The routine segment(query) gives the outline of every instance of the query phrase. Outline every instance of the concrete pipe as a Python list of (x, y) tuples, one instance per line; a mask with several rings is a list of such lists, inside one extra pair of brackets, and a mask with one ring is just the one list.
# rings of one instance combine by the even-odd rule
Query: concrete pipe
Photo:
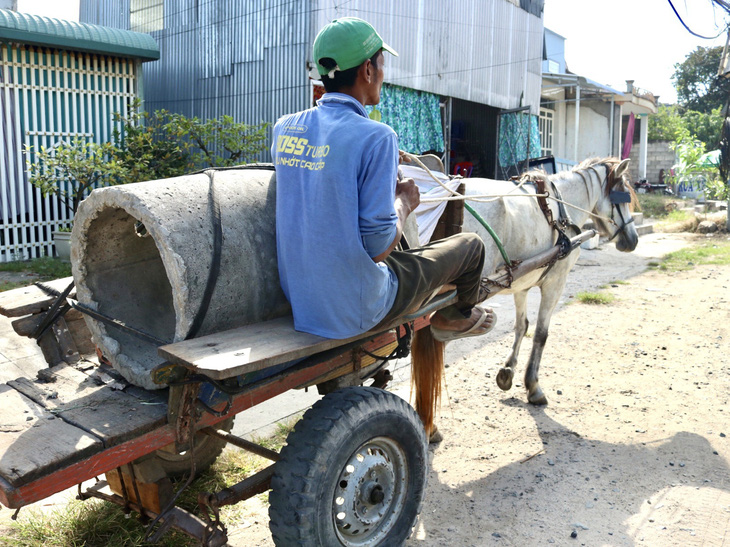
[[(262, 167), (212, 171), (170, 179), (138, 183), (95, 190), (80, 206), (74, 222), (71, 254), (73, 274), (80, 303), (167, 343), (186, 339), (194, 329), (198, 336), (275, 318), (289, 313), (289, 306), (279, 284), (275, 238), (275, 179), (273, 170)], [(117, 370), (131, 383), (151, 390), (162, 387), (152, 382), (150, 372), (163, 361), (157, 354), (157, 345), (87, 316), (87, 320), (94, 342)], [(220, 241), (219, 268), (202, 322), (195, 330), (196, 318), (203, 314), (216, 241)], [(220, 213), (219, 231), (216, 237), (216, 202)]]

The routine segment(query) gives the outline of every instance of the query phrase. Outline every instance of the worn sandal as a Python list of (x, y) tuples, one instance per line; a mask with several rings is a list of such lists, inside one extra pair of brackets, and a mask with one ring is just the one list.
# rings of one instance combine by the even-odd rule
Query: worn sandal
[[(488, 311), (478, 306), (474, 308), (480, 310), (481, 315), (474, 324), (468, 329), (464, 331), (455, 331), (440, 329), (431, 325), (431, 331), (434, 339), (440, 342), (446, 342), (463, 338), (475, 336), (480, 336), (486, 334), (491, 331), (496, 324), (496, 314), (491, 310)], [(492, 325), (485, 331), (479, 330), (490, 315), (493, 317)]]

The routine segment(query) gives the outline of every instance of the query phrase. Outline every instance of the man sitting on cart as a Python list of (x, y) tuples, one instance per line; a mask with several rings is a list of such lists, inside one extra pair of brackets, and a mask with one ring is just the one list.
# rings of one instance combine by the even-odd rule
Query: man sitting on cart
[(276, 124), (271, 152), (276, 169), (277, 189), (276, 213), (278, 264), (282, 287), (292, 306), (295, 329), (338, 340), (355, 336), (390, 322), (428, 300), (437, 288), (449, 282), (457, 286), (457, 302), (433, 314), (430, 329), (439, 342), (487, 333), (496, 322), (493, 312), (475, 305), (485, 298), (480, 293), (480, 280), (485, 251), (483, 242), (476, 234), (459, 234), (407, 251), (396, 250), (407, 217), (419, 205), (419, 191), (412, 178), (398, 181), (399, 153), (396, 134), (389, 126), (369, 119), (364, 105), (378, 105), (384, 76), (384, 51), (397, 55), (368, 22), (349, 17), (334, 20), (320, 31), (314, 42), (313, 57), (326, 92), (314, 108), (282, 117)]

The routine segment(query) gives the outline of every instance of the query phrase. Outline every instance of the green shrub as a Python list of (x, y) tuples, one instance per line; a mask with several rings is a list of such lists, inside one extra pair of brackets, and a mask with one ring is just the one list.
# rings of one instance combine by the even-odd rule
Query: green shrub
[(589, 292), (581, 292), (576, 295), (576, 299), (580, 302), (586, 304), (598, 305), (602, 305), (609, 304), (615, 300), (614, 294), (607, 293), (599, 292), (601, 293)]

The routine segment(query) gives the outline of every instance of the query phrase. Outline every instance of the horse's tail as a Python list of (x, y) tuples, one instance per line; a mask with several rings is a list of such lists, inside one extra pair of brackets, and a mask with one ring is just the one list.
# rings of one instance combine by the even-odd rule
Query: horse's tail
[(426, 327), (415, 332), (411, 347), (412, 362), (411, 391), (415, 393), (415, 407), (424, 425), (428, 437), (433, 432), (435, 411), (440, 402), (441, 394), (441, 383), (444, 366), (444, 353), (445, 343), (437, 341), (433, 336), (430, 328)]

